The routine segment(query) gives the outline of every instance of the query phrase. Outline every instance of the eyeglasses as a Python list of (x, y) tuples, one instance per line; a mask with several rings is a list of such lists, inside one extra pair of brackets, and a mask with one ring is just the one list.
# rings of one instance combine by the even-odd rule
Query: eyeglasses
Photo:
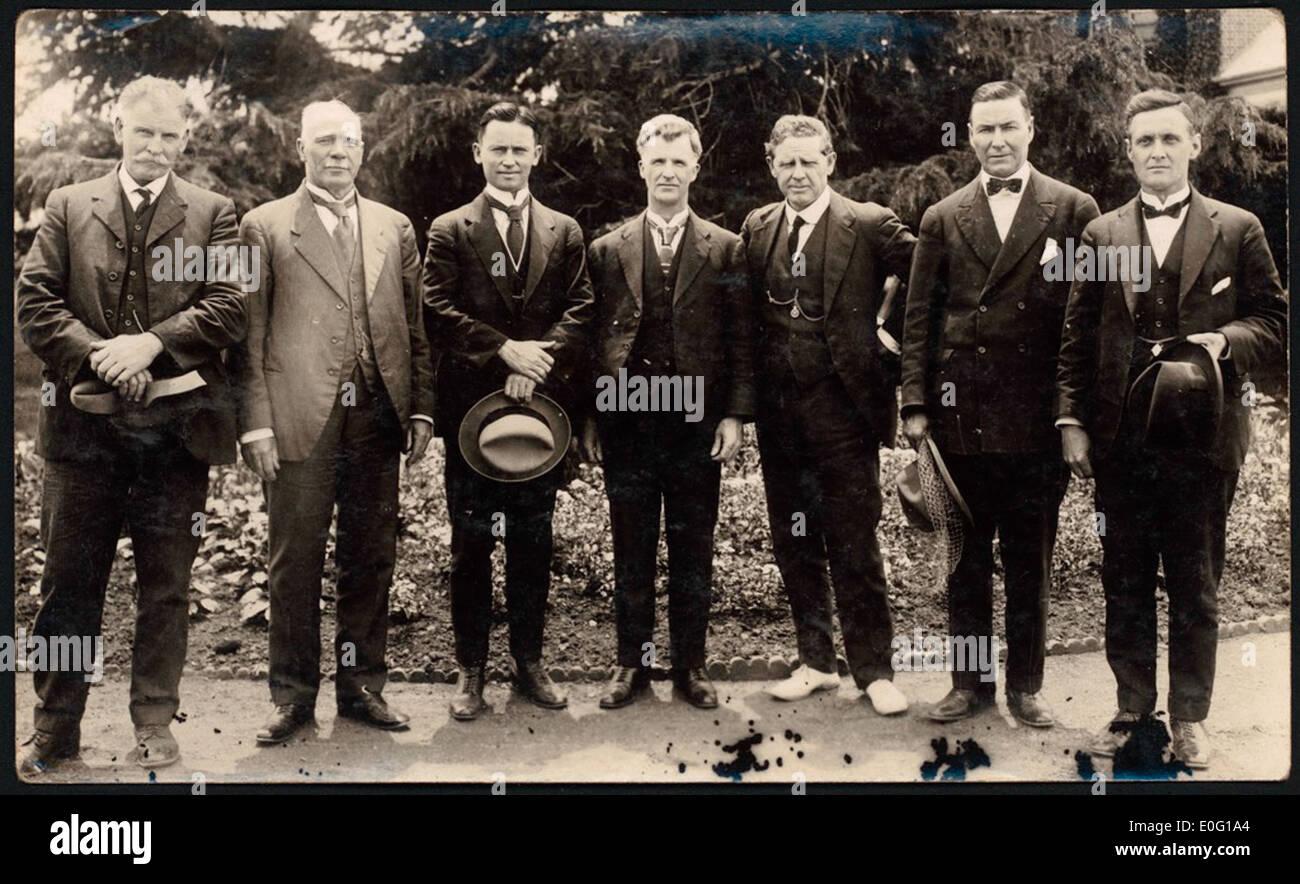
[(765, 293), (770, 304), (781, 307), (789, 306), (789, 316), (795, 320), (801, 317), (812, 322), (824, 321), (825, 317), (824, 312), (819, 315), (812, 315), (802, 308), (798, 299), (800, 290), (796, 289), (794, 297), (781, 302), (773, 297), (769, 288)]

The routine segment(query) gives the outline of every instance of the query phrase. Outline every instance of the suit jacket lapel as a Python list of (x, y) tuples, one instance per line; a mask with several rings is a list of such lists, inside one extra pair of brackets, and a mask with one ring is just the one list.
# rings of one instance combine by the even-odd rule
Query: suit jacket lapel
[(548, 209), (533, 198), (529, 212), (529, 257), (523, 299), (525, 304), (536, 288), (549, 261), (549, 256), (555, 245), (557, 238), (555, 232), (555, 217)]
[(372, 300), (387, 252), (392, 244), (391, 231), (383, 221), (378, 204), (358, 196), (358, 212), (367, 304)]
[(642, 306), (643, 298), (642, 288), (644, 268), (644, 234), (642, 226), (645, 212), (644, 211), (622, 228), (620, 241), (617, 248), (618, 260), (623, 271), (625, 280), (638, 307)]
[(122, 208), (122, 193), (116, 168), (97, 182), (98, 186), (92, 196), (92, 213), (115, 234), (117, 240), (123, 242), (127, 239), (125, 219)]
[(331, 240), (304, 185), (297, 192), (298, 204), (294, 217), (292, 232), (294, 247), (309, 265), (325, 280), (340, 298), (345, 298), (346, 287)]
[(158, 198), (158, 202), (146, 238), (146, 247), (152, 244), (184, 220), (187, 205), (177, 192), (176, 185), (177, 176), (172, 172)]
[(1025, 188), (1005, 240), (991, 269), (984, 290), (986, 294), (1009, 271), (1017, 265), (1031, 245), (1036, 242), (1055, 212), (1055, 204), (1040, 173), (1031, 171), (1026, 180)]
[(709, 237), (700, 229), (698, 216), (691, 212), (679, 248), (682, 252), (672, 299), (674, 306), (694, 280), (707, 261), (709, 246)]
[(496, 228), (491, 209), (484, 195), (481, 192), (472, 205), (477, 207), (477, 212), (471, 211), (467, 223), (470, 227), (468, 234), (471, 241), (495, 287), (507, 308), (514, 313), (514, 304), (508, 274), (494, 273), (494, 270), (502, 266), (500, 262), (510, 260), (507, 250)]
[(1180, 275), (1179, 305), (1198, 277), (1219, 233), (1219, 225), (1198, 191), (1193, 188), (1186, 218), (1186, 227)]
[[(1131, 245), (1139, 245), (1142, 241), (1142, 231), (1139, 226), (1142, 222), (1140, 218), (1139, 198), (1136, 197), (1120, 209), (1115, 224), (1119, 227), (1110, 245), (1126, 248)], [(1131, 274), (1122, 274), (1121, 280), (1125, 301), (1131, 317), (1136, 313), (1137, 295), (1133, 288)], [(1101, 261), (1099, 255), (1094, 255), (1095, 260)]]
[(982, 263), (990, 269), (994, 266), (1000, 250), (1000, 244), (995, 224), (984, 190), (978, 177), (968, 185), (956, 212), (957, 225), (964, 237)]
[(823, 297), (826, 313), (829, 314), (849, 263), (855, 242), (855, 233), (853, 225), (853, 216), (838, 193), (832, 191), (829, 205), (826, 211), (827, 236), (823, 278), (824, 286)]
[(783, 224), (785, 202), (779, 202), (775, 207), (760, 229), (759, 234), (753, 243), (757, 246), (760, 261), (758, 265), (761, 272), (765, 274), (771, 259), (771, 252), (778, 238), (777, 234)]

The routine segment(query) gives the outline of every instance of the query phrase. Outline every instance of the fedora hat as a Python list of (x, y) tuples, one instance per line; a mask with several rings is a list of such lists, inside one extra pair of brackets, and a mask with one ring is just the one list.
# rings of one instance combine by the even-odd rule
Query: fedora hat
[(1158, 449), (1183, 449), (1209, 451), (1217, 436), (1224, 409), (1223, 377), (1218, 363), (1203, 345), (1183, 340), (1164, 348), (1130, 385), (1126, 407), (1136, 421), (1139, 444)]
[(490, 479), (503, 482), (519, 482), (539, 477), (554, 468), (563, 458), (570, 444), (571, 424), (564, 411), (553, 399), (535, 392), (528, 403), (520, 403), (498, 391), (484, 397), (472, 406), (461, 421), (458, 436), (459, 451), (473, 470)]
[[(897, 474), (895, 482), (903, 512), (911, 525), (925, 532), (936, 531), (936, 522), (926, 501), (926, 484), (923, 474), (922, 459), (927, 460), (925, 471), (938, 475), (949, 501), (968, 523), (973, 523), (973, 517), (945, 464), (936, 445), (931, 437), (925, 436), (925, 446), (918, 446), (916, 458)], [(931, 463), (934, 469), (929, 469)]]

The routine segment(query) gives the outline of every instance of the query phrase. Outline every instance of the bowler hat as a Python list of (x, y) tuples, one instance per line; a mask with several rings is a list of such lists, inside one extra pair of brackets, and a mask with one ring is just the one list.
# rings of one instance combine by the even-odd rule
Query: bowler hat
[(500, 390), (484, 397), (471, 407), (461, 422), (458, 435), (459, 448), (464, 459), (476, 472), (490, 479), (503, 482), (519, 482), (539, 477), (552, 469), (563, 459), (571, 439), (571, 427), (567, 415), (555, 401), (540, 393), (533, 393), (528, 403), (517, 402)]
[(1223, 377), (1218, 363), (1204, 346), (1183, 339), (1161, 350), (1152, 363), (1139, 373), (1130, 386), (1126, 408), (1138, 427), (1138, 443), (1152, 448), (1208, 451), (1217, 436), (1224, 409)]
[[(947, 500), (944, 510), (957, 509), (968, 523), (973, 523), (973, 518), (969, 509), (943, 461), (938, 448), (931, 437), (925, 436), (925, 444), (917, 448), (917, 457), (896, 475), (895, 483), (904, 514), (913, 526), (925, 532), (935, 532), (937, 523), (946, 523), (945, 518), (935, 519), (927, 502), (927, 485), (932, 494), (946, 492)], [(942, 480), (942, 486), (932, 481), (935, 474)], [(927, 482), (927, 473), (931, 478)]]

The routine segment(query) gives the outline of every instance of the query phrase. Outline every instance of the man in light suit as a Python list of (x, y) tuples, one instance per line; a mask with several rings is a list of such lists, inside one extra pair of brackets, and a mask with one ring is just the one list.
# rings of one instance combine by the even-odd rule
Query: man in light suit
[(358, 194), (354, 183), (364, 152), (359, 116), (340, 101), (305, 106), (297, 147), (307, 175), (297, 192), (248, 212), (241, 225), (241, 241), (260, 250), (262, 284), (249, 300), (249, 339), (239, 351), (240, 425), (244, 461), (264, 480), (269, 520), (270, 686), (275, 713), (257, 735), (259, 744), (281, 743), (313, 718), (320, 677), (320, 595), (326, 545), (334, 509), (338, 505), (336, 556), (338, 570), (335, 690), (339, 714), (382, 729), (401, 729), (408, 718), (385, 703), (388, 597), (395, 561), (400, 452), (406, 452), (408, 467), (421, 459), (432, 435), (432, 365), (419, 311), (419, 257), (413, 228), (406, 216)]
[(429, 232), (423, 279), (425, 322), (431, 346), (438, 351), (436, 431), (446, 440), (446, 486), (452, 529), (451, 602), (460, 677), (450, 714), (459, 721), (476, 719), (486, 707), (482, 695), (491, 619), (491, 557), (497, 538), (494, 528), (504, 516), (507, 600), (515, 687), (542, 708), (563, 709), (568, 703), (542, 666), (543, 630), (553, 544), (551, 522), (561, 469), (525, 481), (503, 484), (476, 473), (463, 458), (456, 440), (462, 419), (479, 398), (500, 390), (525, 403), (536, 389), (558, 402), (568, 414), (575, 414), (573, 382), (584, 357), (593, 302), (580, 229), (576, 221), (541, 204), (529, 192), (529, 175), (541, 156), (538, 121), (529, 109), (504, 101), (484, 112), (472, 150), (486, 177), (485, 191), (471, 202), (434, 220)]
[[(1141, 189), (1137, 197), (1088, 224), (1083, 237), (1086, 248), (1137, 247), (1151, 255), (1148, 279), (1076, 279), (1070, 294), (1060, 355), (1055, 413), (1066, 462), (1078, 477), (1096, 477), (1096, 507), (1104, 518), (1102, 580), (1106, 601), (1106, 654), (1117, 683), (1118, 713), (1094, 738), (1092, 753), (1113, 756), (1136, 721), (1156, 708), (1157, 565), (1162, 562), (1169, 605), (1169, 708), (1173, 755), (1195, 770), (1209, 766), (1210, 741), (1203, 723), (1210, 709), (1218, 632), (1217, 593), (1224, 562), (1225, 522), (1251, 436), (1247, 373), (1274, 371), (1285, 362), (1287, 304), (1259, 219), (1246, 210), (1204, 196), (1188, 183), (1189, 164), (1201, 151), (1202, 139), (1192, 110), (1177, 94), (1151, 89), (1133, 96), (1125, 107), (1127, 153)], [(1131, 384), (1162, 350), (1181, 339), (1204, 346), (1221, 368), (1225, 400), (1217, 434), (1208, 450), (1155, 448), (1140, 441), (1146, 414), (1125, 406)]]
[[(999, 535), (1006, 587), (1007, 703), (1012, 716), (1027, 726), (1049, 727), (1055, 720), (1041, 693), (1050, 571), (1060, 505), (1068, 480), (1051, 416), (1056, 364), (1069, 282), (1062, 276), (1050, 281), (1042, 269), (1100, 213), (1090, 196), (1035, 169), (1027, 159), (1035, 128), (1026, 93), (1015, 82), (995, 81), (980, 86), (973, 94), (968, 128), (971, 144), (983, 168), (976, 179), (925, 211), (912, 264), (903, 346), (902, 414), (905, 434), (915, 446), (931, 434), (975, 521), (965, 532), (962, 555), (948, 579), (949, 632), (956, 639), (992, 643), (993, 537)], [(952, 690), (927, 713), (936, 721), (960, 720), (995, 702), (996, 682), (984, 680), (973, 661), (961, 671), (953, 669)]]
[(682, 410), (620, 411), (601, 407), (615, 398), (588, 391), (596, 400), (596, 413), (584, 429), (584, 455), (603, 464), (615, 547), (615, 606), (619, 654), (615, 674), (599, 705), (607, 709), (627, 705), (649, 686), (651, 657), (645, 649), (653, 638), (656, 558), (662, 500), (669, 554), (669, 619), (672, 676), (676, 690), (700, 709), (717, 707), (717, 695), (704, 668), (721, 466), (741, 448), (743, 422), (754, 415), (751, 316), (739, 237), (698, 216), (688, 204), (689, 187), (699, 173), (700, 137), (693, 124), (679, 116), (664, 114), (645, 122), (638, 136), (639, 170), (647, 188), (648, 210), (592, 243), (588, 261), (597, 302), (593, 366), (608, 394), (620, 377), (695, 388), (695, 409), (688, 414), (685, 392), (681, 397)]
[(793, 700), (839, 685), (832, 630), (831, 584), (843, 632), (849, 672), (880, 714), (896, 714), (907, 709), (907, 699), (892, 683), (891, 649), (892, 629), (883, 563), (875, 531), (882, 509), (877, 447), (893, 445), (897, 424), (895, 385), (877, 329), (883, 285), (889, 275), (907, 279), (915, 240), (892, 211), (879, 205), (846, 200), (827, 184), (836, 162), (829, 132), (821, 121), (807, 116), (784, 116), (777, 120), (766, 147), (769, 168), (785, 199), (751, 212), (742, 228), (756, 328), (755, 373), (759, 394), (756, 426), (775, 556), (791, 603), (801, 664), (789, 678), (768, 689), (778, 699)]
[[(234, 462), (234, 405), (221, 353), (245, 335), (245, 300), (235, 275), (204, 273), (202, 279), (171, 279), (175, 248), (234, 247), (237, 230), (232, 200), (186, 182), (171, 171), (189, 138), (188, 106), (182, 89), (171, 81), (142, 76), (123, 89), (113, 120), (114, 136), (122, 148), (122, 162), (104, 177), (54, 190), (47, 199), (44, 217), (17, 284), (17, 320), (23, 339), (44, 364), (42, 377), (54, 396), (40, 411), (37, 451), (45, 460), (40, 531), (46, 556), (41, 581), (42, 603), (31, 633), (46, 640), (99, 635), (108, 578), (124, 521), (132, 541), (138, 589), (130, 695), (138, 764), (152, 769), (177, 761), (180, 750), (168, 727), (177, 710), (187, 637), (190, 569), (203, 533), (194, 529), (205, 508), (209, 464)], [(80, 725), (90, 681), (82, 671), (36, 671), (36, 729), (19, 769), (31, 777), (80, 750)], [(97, 379), (106, 386), (88, 395), (104, 406), (88, 412), (73, 403), (73, 392), (93, 388)], [(157, 391), (188, 378), (199, 387), (157, 399)]]

